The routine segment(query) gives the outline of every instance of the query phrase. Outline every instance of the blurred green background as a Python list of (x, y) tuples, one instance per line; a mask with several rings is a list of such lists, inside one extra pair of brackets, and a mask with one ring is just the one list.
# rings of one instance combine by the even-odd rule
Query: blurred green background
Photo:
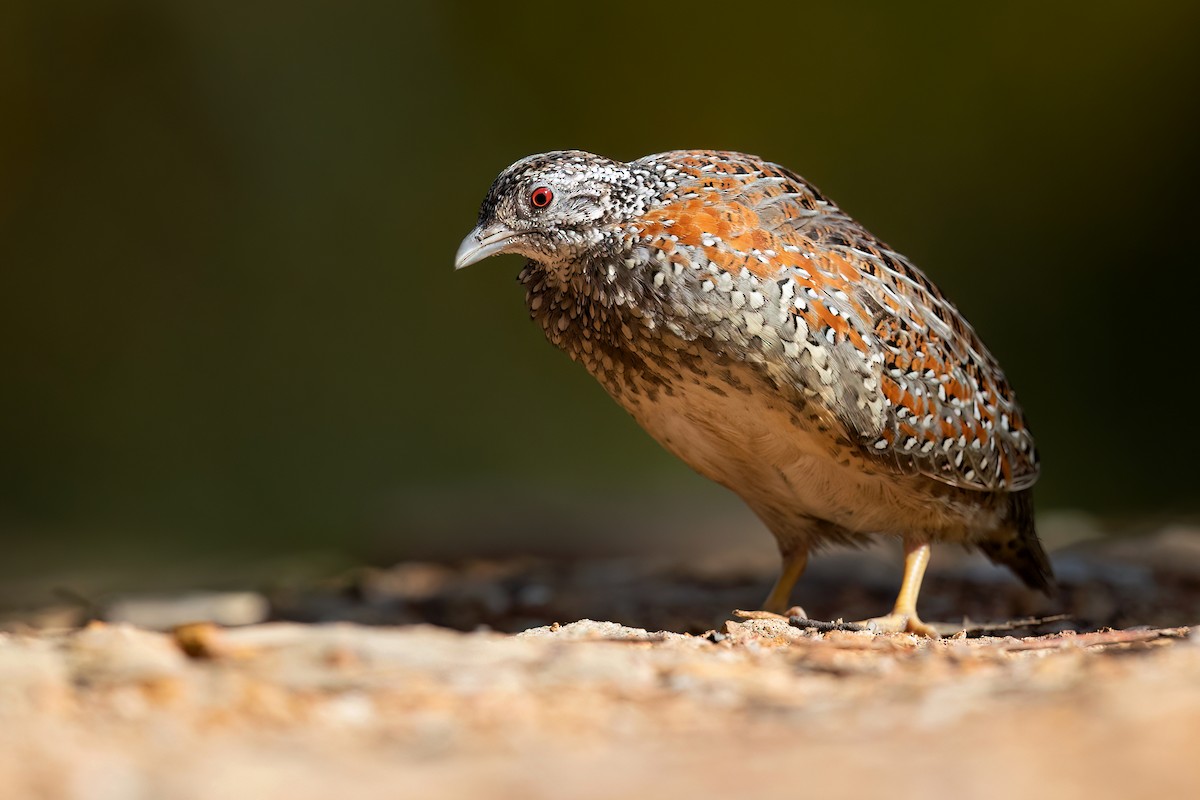
[(451, 259), (495, 173), (517, 158), (547, 149), (582, 148), (625, 159), (672, 148), (743, 149), (792, 166), (929, 273), (963, 309), (1004, 364), (1028, 411), (1045, 459), (1038, 506), (1128, 517), (1192, 514), (1199, 505), (1194, 464), (1194, 320), (1200, 81), (1200, 6), (1193, 2), (1053, 4), (603, 4), (312, 3), (55, 2), (6, 0), (0, 13), (0, 518), (5, 575), (105, 557), (174, 558), (332, 550), (371, 560), (446, 551), (521, 549), (540, 539), (583, 549), (608, 535), (596, 516), (617, 505), (663, 515), (732, 502), (671, 459), (527, 321), (512, 256), (454, 274)]

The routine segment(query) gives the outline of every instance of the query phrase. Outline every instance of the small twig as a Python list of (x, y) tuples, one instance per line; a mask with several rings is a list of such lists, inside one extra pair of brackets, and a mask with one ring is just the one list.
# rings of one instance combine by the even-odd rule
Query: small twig
[(800, 615), (787, 616), (768, 611), (756, 610), (750, 611), (737, 609), (732, 612), (733, 616), (743, 619), (754, 620), (775, 620), (787, 622), (794, 627), (807, 630), (814, 630), (818, 632), (843, 631), (857, 632), (867, 630), (864, 626), (854, 623), (848, 623), (840, 619), (833, 621), (814, 620)]
[(978, 634), (1008, 632), (1020, 629), (1035, 627), (1046, 624), (1070, 620), (1071, 616), (1067, 614), (1056, 614), (1040, 617), (1029, 617), (994, 623), (988, 623), (968, 624), (964, 618), (964, 624), (957, 629), (957, 633), (970, 634)]
[(1072, 632), (1016, 641), (1003, 648), (1009, 651), (1075, 648), (1093, 648), (1126, 647), (1148, 644), (1155, 641), (1187, 638), (1193, 629), (1186, 627), (1180, 628), (1148, 629), (1106, 630), (1080, 634)]
[[(787, 622), (794, 627), (807, 630), (814, 630), (818, 632), (843, 631), (857, 632), (867, 630), (864, 626), (854, 623), (848, 623), (840, 619), (833, 621), (814, 620), (798, 614), (787, 616), (768, 611), (756, 610), (751, 611), (736, 609), (731, 613), (736, 617), (749, 620), (774, 620)], [(797, 608), (792, 610), (803, 611)]]
[(821, 633), (837, 631), (861, 632), (869, 629), (862, 625), (841, 620), (829, 621), (816, 620), (795, 616), (788, 619), (791, 626), (806, 630), (814, 630)]

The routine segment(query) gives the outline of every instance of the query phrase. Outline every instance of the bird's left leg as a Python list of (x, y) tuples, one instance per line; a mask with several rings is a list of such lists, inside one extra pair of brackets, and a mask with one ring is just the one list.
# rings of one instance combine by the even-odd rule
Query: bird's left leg
[(794, 586), (805, 570), (808, 559), (808, 545), (796, 542), (780, 540), (780, 550), (782, 561), (782, 567), (780, 575), (762, 606), (763, 610), (783, 615), (791, 608), (790, 600)]
[(921, 620), (916, 612), (916, 604), (921, 584), (930, 556), (930, 546), (928, 541), (914, 537), (905, 537), (904, 542), (906, 557), (903, 581), (891, 614), (863, 621), (859, 623), (869, 629), (881, 632), (906, 632), (931, 638), (939, 638), (935, 629)]

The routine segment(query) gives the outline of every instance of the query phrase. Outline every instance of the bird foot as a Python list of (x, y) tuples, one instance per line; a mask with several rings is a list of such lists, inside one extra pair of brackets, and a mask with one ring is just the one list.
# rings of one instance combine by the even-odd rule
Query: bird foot
[(915, 613), (900, 613), (894, 612), (888, 615), (869, 619), (855, 623), (867, 630), (876, 633), (908, 633), (933, 639), (941, 638), (939, 634), (934, 627), (924, 622)]
[(770, 619), (787, 621), (793, 617), (807, 617), (806, 612), (800, 606), (793, 606), (781, 612), (768, 609), (756, 610), (747, 610), (735, 609), (732, 613), (732, 615), (741, 619)]

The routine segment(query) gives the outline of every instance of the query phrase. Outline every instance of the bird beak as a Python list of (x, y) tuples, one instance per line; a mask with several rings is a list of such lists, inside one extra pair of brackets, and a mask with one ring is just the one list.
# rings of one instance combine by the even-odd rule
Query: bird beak
[(464, 238), (457, 251), (455, 258), (455, 269), (458, 270), (483, 260), (493, 255), (506, 252), (509, 246), (519, 234), (502, 225), (493, 225), (485, 228), (477, 227)]

